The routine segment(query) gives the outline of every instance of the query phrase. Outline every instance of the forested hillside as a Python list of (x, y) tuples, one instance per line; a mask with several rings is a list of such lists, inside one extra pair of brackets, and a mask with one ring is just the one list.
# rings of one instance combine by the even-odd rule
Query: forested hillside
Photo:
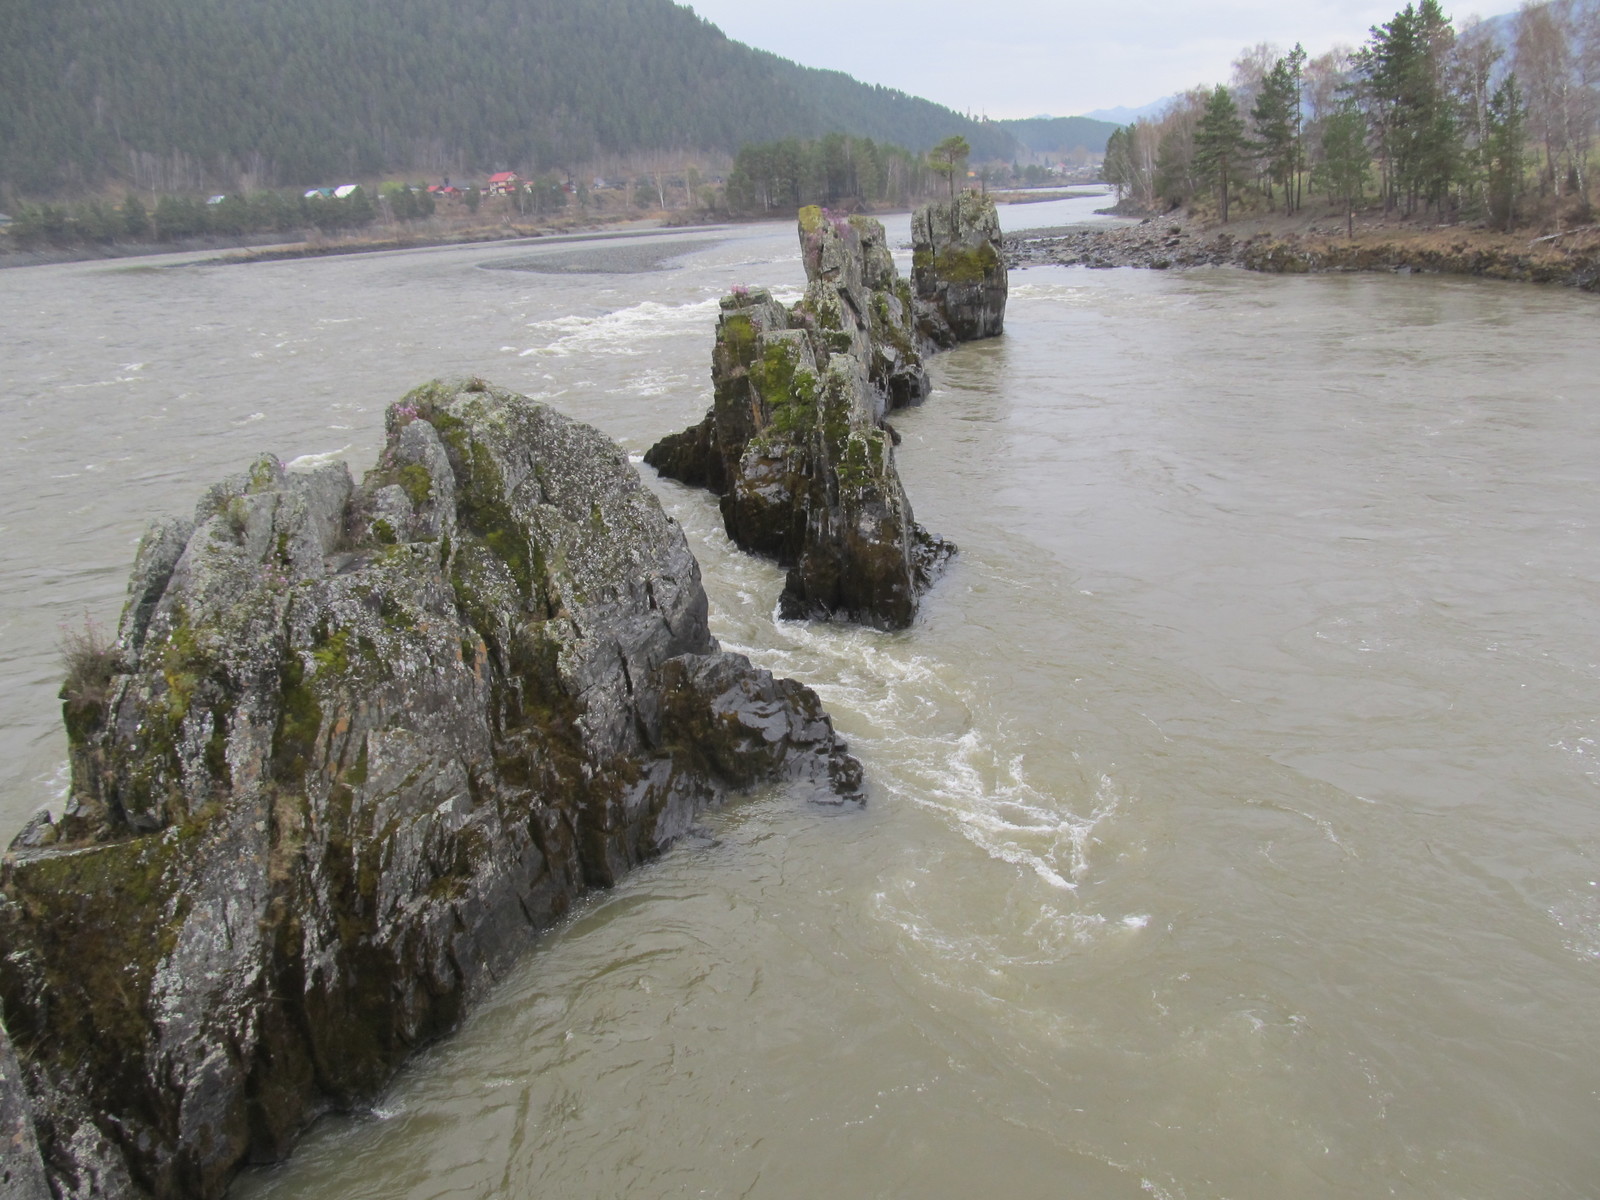
[(669, 0), (15, 0), (0, 7), (0, 186), (15, 195), (44, 195), (80, 183), (122, 182), (159, 190), (304, 184), (409, 169), (433, 173), (560, 168), (607, 155), (655, 149), (736, 150), (746, 142), (840, 131), (922, 150), (954, 132), (966, 135), (977, 157), (1009, 158), (1015, 146), (1003, 128), (973, 122), (935, 104), (835, 72), (809, 69), (727, 39), (716, 27)]
[(1109, 137), (1118, 127), (1116, 123), (1083, 117), (1069, 117), (1055, 118), (1035, 118), (1004, 120), (999, 123), (1009, 132), (1030, 152), (1043, 155), (1061, 155), (1080, 148), (1096, 154), (1104, 151)]

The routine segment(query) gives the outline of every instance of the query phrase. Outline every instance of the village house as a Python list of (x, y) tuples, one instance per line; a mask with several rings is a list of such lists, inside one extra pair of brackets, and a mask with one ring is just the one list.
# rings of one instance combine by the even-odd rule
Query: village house
[(520, 177), (513, 171), (495, 173), (489, 177), (486, 190), (489, 195), (510, 195), (515, 193), (521, 184)]

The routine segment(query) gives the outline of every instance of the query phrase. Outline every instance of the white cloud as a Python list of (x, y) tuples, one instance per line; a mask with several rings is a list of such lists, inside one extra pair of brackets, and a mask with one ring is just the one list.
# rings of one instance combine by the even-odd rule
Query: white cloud
[[(1287, 49), (1299, 40), (1313, 56), (1341, 43), (1360, 44), (1372, 25), (1388, 20), (1402, 4), (1328, 0), (1291, 5), (1265, 0), (1228, 0), (1199, 7), (1165, 0), (1102, 0), (1098, 3), (1048, 3), (1041, 0), (868, 0), (807, 0), (804, 5), (753, 4), (746, 0), (697, 0), (694, 9), (736, 39), (808, 65), (843, 70), (865, 82), (883, 84), (963, 110), (999, 117), (1072, 114), (1120, 105), (1136, 106), (1195, 85), (1226, 82), (1233, 58), (1247, 46), (1266, 41)], [(1484, 15), (1513, 10), (1515, 0), (1482, 0)], [(1450, 9), (1459, 21), (1473, 11)]]

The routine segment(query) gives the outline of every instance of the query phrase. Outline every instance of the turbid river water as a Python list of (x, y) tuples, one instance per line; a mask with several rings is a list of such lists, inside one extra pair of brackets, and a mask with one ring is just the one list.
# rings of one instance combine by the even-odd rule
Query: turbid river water
[[(913, 629), (893, 635), (774, 621), (779, 571), (730, 550), (709, 496), (655, 484), (701, 558), (721, 639), (817, 687), (869, 769), (872, 803), (861, 813), (829, 814), (774, 792), (712, 814), (708, 837), (675, 849), (544, 936), (453, 1037), (421, 1053), (370, 1113), (322, 1121), (288, 1165), (241, 1179), (237, 1198), (963, 1198), (1593, 1197), (1600, 1184), (1600, 430), (1595, 299), (1567, 291), (1422, 277), (1267, 278), (1224, 269), (1170, 274), (1047, 268), (1014, 273), (1006, 336), (937, 358), (930, 402), (900, 417), (900, 468), (921, 520), (962, 547)], [(372, 460), (385, 404), (430, 375), (474, 371), (598, 425), (636, 454), (705, 409), (717, 296), (736, 282), (797, 294), (803, 279), (792, 227), (779, 224), (594, 245), (479, 247), (251, 266), (84, 264), (0, 275), (0, 570), (0, 816), (9, 831), (62, 788), (55, 643), (64, 624), (114, 621), (136, 539), (150, 514), (188, 510), (204, 487), (263, 451)], [(1007, 226), (1062, 224), (1093, 204), (1006, 209)]]

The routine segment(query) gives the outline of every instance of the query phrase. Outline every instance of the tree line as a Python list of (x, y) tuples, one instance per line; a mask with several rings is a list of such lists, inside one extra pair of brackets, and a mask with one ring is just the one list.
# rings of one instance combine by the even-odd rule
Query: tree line
[(725, 199), (727, 210), (740, 216), (792, 211), (808, 203), (840, 208), (854, 203), (870, 207), (907, 205), (933, 193), (938, 174), (926, 159), (901, 147), (832, 132), (819, 139), (787, 139), (747, 145), (739, 150), (726, 180)]
[(9, 230), (13, 244), (21, 248), (176, 242), (186, 238), (296, 232), (309, 229), (330, 233), (362, 229), (381, 217), (403, 221), (429, 218), (435, 211), (435, 198), (425, 190), (387, 183), (376, 200), (360, 186), (345, 197), (289, 195), (265, 190), (248, 195), (230, 194), (212, 202), (189, 196), (163, 195), (149, 208), (138, 194), (127, 193), (120, 205), (95, 199), (72, 204), (24, 203), (18, 207)]
[(1589, 158), (1600, 113), (1600, 0), (1557, 0), (1525, 5), (1517, 15), (1457, 28), (1435, 0), (1419, 0), (1372, 30), (1364, 46), (1338, 48), (1311, 60), (1299, 45), (1286, 54), (1261, 44), (1236, 59), (1231, 85), (1192, 89), (1160, 116), (1119, 129), (1108, 141), (1104, 174), (1122, 195), (1150, 211), (1198, 202), (1213, 204), (1224, 222), (1239, 202), (1292, 212), (1302, 206), (1306, 192), (1320, 193), (1350, 214), (1370, 200), (1405, 216), (1424, 211), (1482, 218), (1502, 230), (1540, 211), (1583, 222), (1590, 220)]

